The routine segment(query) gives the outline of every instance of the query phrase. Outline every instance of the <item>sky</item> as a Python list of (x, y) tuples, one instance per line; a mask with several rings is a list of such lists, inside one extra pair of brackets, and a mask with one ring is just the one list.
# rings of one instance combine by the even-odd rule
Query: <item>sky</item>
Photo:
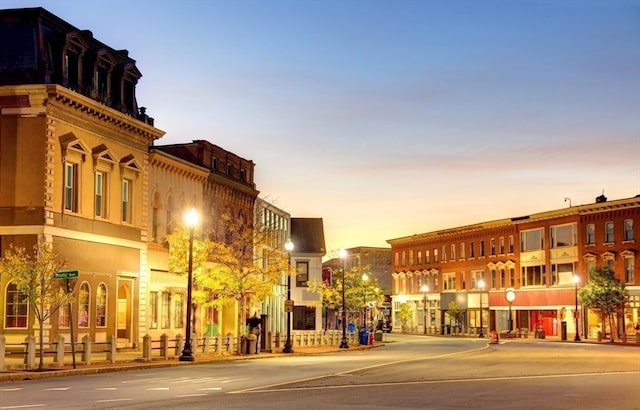
[(137, 86), (137, 101), (166, 133), (156, 144), (175, 144), (202, 138), (255, 163), (255, 182), (261, 196), (295, 217), (323, 218), (327, 257), (337, 256), (338, 249), (362, 246), (389, 246), (386, 240), (437, 230), (590, 203), (603, 193), (611, 200), (640, 195), (640, 0), (393, 0), (186, 0), (176, 1), (0, 0), (1, 8), (42, 7), (80, 29), (92, 30), (94, 37), (115, 49), (127, 49), (143, 75)]

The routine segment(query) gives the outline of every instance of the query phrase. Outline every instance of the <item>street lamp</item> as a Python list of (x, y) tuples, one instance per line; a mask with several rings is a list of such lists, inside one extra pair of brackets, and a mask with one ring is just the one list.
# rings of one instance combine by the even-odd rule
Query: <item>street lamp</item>
[(293, 303), (291, 299), (291, 252), (294, 248), (294, 245), (290, 238), (288, 239), (284, 246), (287, 253), (287, 300), (285, 306), (287, 313), (287, 336), (283, 351), (283, 353), (292, 353), (294, 352), (292, 344), (291, 335), (291, 312), (293, 307)]
[(184, 221), (189, 230), (189, 240), (188, 263), (188, 275), (187, 294), (186, 331), (184, 347), (179, 358), (179, 361), (194, 361), (194, 357), (192, 353), (191, 337), (192, 303), (192, 281), (193, 259), (193, 251), (194, 229), (198, 221), (198, 215), (195, 208), (191, 208), (184, 216)]
[(348, 342), (346, 336), (346, 316), (345, 293), (345, 261), (347, 254), (345, 249), (341, 249), (339, 255), (342, 261), (342, 316), (341, 314), (342, 320), (342, 339), (339, 348), (345, 348), (345, 349), (349, 348)]
[(516, 296), (515, 292), (513, 288), (507, 288), (506, 291), (506, 300), (508, 301), (509, 305), (509, 318), (508, 316), (509, 324), (509, 331), (507, 332), (511, 333), (513, 329), (512, 316), (512, 304), (516, 297)]
[(424, 295), (423, 300), (423, 334), (426, 335), (427, 333), (427, 294), (429, 290), (429, 286), (427, 284), (423, 284), (421, 287), (421, 291), (422, 291)]
[(366, 287), (366, 283), (368, 280), (368, 275), (365, 273), (362, 274), (363, 288), (363, 296), (364, 308), (363, 306), (364, 311), (363, 320), (363, 327), (366, 328), (367, 323), (367, 314)]
[(579, 327), (578, 308), (578, 286), (580, 279), (578, 275), (577, 274), (573, 276), (573, 281), (575, 285), (575, 308), (574, 312), (575, 322), (575, 327), (576, 329), (574, 341), (577, 342), (581, 341), (578, 328)]
[(478, 337), (482, 338), (484, 337), (483, 328), (483, 308), (482, 304), (483, 300), (483, 293), (485, 285), (484, 279), (480, 279), (478, 282), (478, 287), (480, 290), (480, 332), (478, 336)]

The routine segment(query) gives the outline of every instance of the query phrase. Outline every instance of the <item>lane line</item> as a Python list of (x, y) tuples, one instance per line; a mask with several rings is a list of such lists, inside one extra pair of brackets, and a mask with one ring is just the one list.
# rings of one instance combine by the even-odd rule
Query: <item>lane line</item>
[(343, 371), (336, 373), (327, 374), (283, 382), (243, 389), (228, 392), (228, 394), (232, 394), (250, 392), (254, 390), (263, 390), (285, 385), (311, 381), (325, 378), (337, 375), (340, 376), (364, 370), (372, 369), (385, 366), (418, 361), (438, 359), (466, 354), (488, 349), (490, 345), (485, 345), (481, 347), (457, 352), (447, 353), (434, 356), (426, 356), (381, 363)]
[(194, 397), (198, 397), (207, 396), (207, 394), (205, 393), (202, 393), (198, 394), (192, 394), (176, 395), (175, 397), (179, 398)]
[(24, 389), (22, 388), (1, 388), (0, 391), (18, 391)]
[(46, 391), (66, 391), (72, 389), (69, 387), (60, 387), (58, 388), (51, 388), (43, 389)]
[(43, 407), (47, 406), (44, 404), (33, 404), (29, 405), (20, 405), (12, 406), (0, 407), (0, 409), (17, 409), (28, 408)]
[(384, 387), (400, 385), (431, 385), (436, 384), (469, 383), (520, 380), (527, 380), (553, 378), (562, 378), (585, 377), (599, 376), (622, 375), (633, 375), (640, 374), (640, 371), (623, 371), (619, 372), (604, 372), (582, 373), (544, 375), (494, 377), (482, 378), (452, 379), (424, 381), (410, 381), (396, 382), (376, 383), (349, 385), (340, 385), (305, 387), (293, 388), (282, 388), (267, 390), (255, 390), (247, 389), (243, 391), (237, 391), (232, 393), (270, 393), (298, 391), (323, 390), (347, 389), (369, 387)]
[(121, 398), (117, 399), (110, 399), (96, 400), (95, 403), (105, 403), (110, 402), (127, 401), (131, 401), (134, 399), (128, 398)]

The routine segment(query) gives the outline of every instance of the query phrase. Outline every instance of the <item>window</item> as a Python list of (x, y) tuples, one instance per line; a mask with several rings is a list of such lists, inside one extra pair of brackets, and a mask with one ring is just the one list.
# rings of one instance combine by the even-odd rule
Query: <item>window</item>
[[(480, 270), (476, 271), (472, 271), (471, 274), (471, 289), (476, 290), (474, 289), (482, 290), (479, 285), (480, 281), (483, 279), (484, 275), (484, 271)], [(486, 288), (486, 283), (485, 286)]]
[(545, 265), (537, 265), (535, 266), (530, 266), (522, 267), (521, 286), (541, 286), (545, 285)]
[(504, 255), (505, 251), (505, 244), (504, 237), (500, 237), (499, 240), (499, 253), (500, 255)]
[(442, 248), (441, 259), (443, 262), (447, 260), (446, 255), (446, 245), (442, 245)]
[(422, 251), (418, 250), (417, 253), (417, 263), (418, 265), (422, 265)]
[(495, 240), (496, 239), (492, 238), (490, 240), (490, 254), (491, 256), (495, 256), (496, 255), (496, 251)]
[(165, 220), (166, 226), (166, 233), (169, 234), (173, 233), (173, 231), (175, 227), (175, 222), (173, 219), (173, 213), (174, 209), (173, 198), (170, 196), (167, 201)]
[(131, 203), (132, 183), (129, 179), (123, 179), (122, 182), (122, 222), (128, 223), (132, 223), (131, 207)]
[(513, 235), (510, 235), (509, 238), (509, 253), (514, 253), (514, 239)]
[(577, 242), (576, 224), (566, 224), (568, 225), (551, 226), (551, 248), (557, 248), (575, 246)]
[(605, 243), (613, 243), (614, 241), (614, 223), (612, 222), (606, 222), (605, 225)]
[(96, 327), (106, 327), (107, 298), (107, 289), (105, 283), (100, 283), (97, 289), (96, 296)]
[(429, 250), (425, 250), (425, 263), (430, 263), (430, 257)]
[(182, 328), (184, 325), (184, 298), (183, 294), (174, 294), (173, 296), (174, 304), (174, 308), (173, 313), (174, 319), (173, 323), (175, 328)]
[(88, 282), (83, 282), (80, 287), (78, 298), (78, 327), (82, 327), (84, 328), (89, 327), (90, 303), (90, 291)]
[(413, 250), (410, 250), (409, 253), (409, 266), (413, 266)]
[(563, 263), (559, 264), (552, 264), (551, 269), (551, 285), (567, 285), (573, 283), (574, 267), (573, 263)]
[(451, 251), (450, 260), (453, 261), (456, 259), (456, 246), (455, 244), (451, 244)]
[(629, 253), (623, 255), (624, 266), (625, 278), (625, 283), (635, 283), (635, 276), (634, 272), (635, 264), (635, 258), (633, 254), (629, 252)]
[(149, 306), (150, 314), (150, 328), (157, 329), (158, 325), (158, 292), (150, 292)]
[(434, 263), (438, 263), (438, 249), (434, 248), (433, 251)]
[(65, 209), (74, 212), (78, 212), (78, 173), (79, 165), (74, 163), (70, 163), (66, 162), (65, 165), (65, 180), (64, 205)]
[(170, 327), (170, 308), (171, 296), (169, 292), (162, 292), (161, 296), (160, 315), (160, 322), (161, 328), (165, 329)]
[(486, 241), (482, 240), (480, 242), (480, 257), (484, 257), (485, 255), (485, 242)]
[(506, 271), (504, 268), (500, 268), (500, 279), (501, 287), (504, 288), (506, 283), (508, 283), (507, 280), (506, 275)]
[(395, 266), (400, 266), (399, 263), (399, 254), (397, 251), (395, 254)]
[(307, 287), (309, 278), (309, 265), (307, 261), (296, 261), (296, 287)]
[[(514, 268), (510, 268), (509, 271), (509, 286), (511, 287), (515, 287), (515, 270)], [(504, 282), (503, 285), (504, 287)]]
[(158, 241), (158, 208), (154, 206), (152, 209), (152, 219), (151, 224), (152, 222), (151, 231), (151, 239), (154, 243)]
[(593, 224), (588, 224), (586, 227), (586, 244), (591, 244), (591, 245), (595, 244), (595, 225)]
[(443, 283), (444, 289), (442, 290), (455, 290), (456, 288), (456, 277), (455, 273), (444, 273), (443, 276)]
[(633, 221), (632, 219), (628, 219), (624, 221), (624, 241), (632, 241), (634, 240)]
[(95, 216), (103, 218), (107, 217), (106, 216), (106, 174), (98, 170), (95, 174)]
[(475, 252), (474, 241), (470, 242), (470, 251), (469, 249), (470, 254), (470, 258), (474, 258), (475, 256)]
[(293, 322), (292, 326), (294, 330), (316, 330), (316, 308), (312, 306), (294, 306), (293, 317)]
[(499, 287), (497, 272), (495, 269), (491, 269), (490, 273), (491, 275), (491, 289), (498, 289)]
[(465, 259), (465, 243), (460, 243), (460, 257), (461, 259)]
[(439, 291), (439, 287), (438, 274), (436, 273), (433, 274), (434, 287), (432, 291), (437, 292), (435, 291)]
[(59, 307), (58, 312), (58, 327), (61, 328), (69, 328), (70, 326), (70, 313), (69, 304), (64, 304)]
[(12, 282), (8, 284), (6, 291), (6, 305), (5, 307), (6, 315), (5, 328), (27, 328), (28, 312), (28, 304), (26, 295), (18, 289), (15, 283)]
[(543, 249), (543, 228), (534, 229), (521, 232), (521, 245), (520, 247), (522, 252), (538, 251)]

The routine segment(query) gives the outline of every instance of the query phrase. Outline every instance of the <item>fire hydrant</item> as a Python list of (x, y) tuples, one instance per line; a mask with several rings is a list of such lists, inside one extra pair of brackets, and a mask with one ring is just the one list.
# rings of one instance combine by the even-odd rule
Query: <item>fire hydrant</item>
[(374, 334), (373, 332), (369, 332), (369, 338), (368, 343), (369, 345), (373, 345), (374, 343)]

